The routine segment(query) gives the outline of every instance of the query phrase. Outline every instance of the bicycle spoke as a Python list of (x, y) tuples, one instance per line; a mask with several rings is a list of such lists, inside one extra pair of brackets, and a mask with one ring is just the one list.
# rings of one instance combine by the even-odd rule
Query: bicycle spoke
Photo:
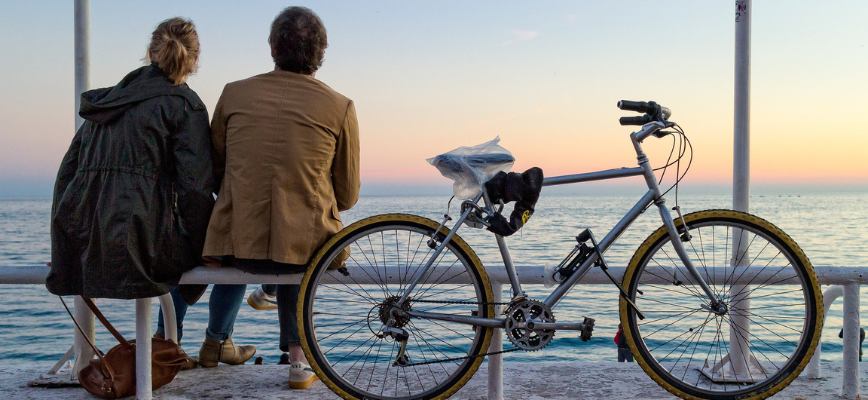
[[(648, 325), (655, 322), (672, 317), (685, 314), (685, 313), (680, 312), (676, 314), (671, 314), (657, 319), (651, 320), (644, 320), (639, 324), (642, 325)], [(694, 309), (694, 311), (699, 311), (702, 309)], [(650, 315), (650, 313), (646, 313), (646, 315)]]
[(371, 305), (377, 304), (377, 300), (370, 295), (366, 292), (367, 296), (359, 293), (354, 290), (347, 285), (343, 283), (342, 284), (350, 290), (348, 291), (329, 286), (326, 284), (320, 284), (324, 287), (334, 290), (364, 298), (364, 299), (368, 299)]
[[(698, 345), (705, 327), (711, 319), (713, 314), (709, 314), (705, 321), (699, 328), (698, 336), (694, 345), (693, 350), (689, 359), (688, 360), (688, 364), (685, 368), (685, 372), (682, 376), (682, 380), (685, 376), (696, 350), (696, 346)], [(686, 351), (690, 349), (690, 343), (689, 343), (682, 352), (675, 364), (673, 364), (672, 370), (678, 364), (686, 353)], [(691, 337), (691, 342), (693, 342), (692, 339)], [(693, 334), (696, 336), (696, 333)]]
[(389, 297), (386, 289), (383, 285), (384, 281), (380, 275), (377, 267), (372, 264), (367, 255), (358, 243), (359, 242), (353, 242), (362, 254), (366, 261), (368, 265), (375, 271), (377, 275), (377, 279), (375, 279), (368, 273), (366, 268), (362, 267), (360, 263), (353, 257), (352, 252), (350, 254), (350, 259), (354, 261), (362, 272), (378, 285), (383, 292), (383, 297)]
[[(695, 289), (692, 289), (691, 286), (698, 286), (689, 273), (681, 272), (684, 276), (685, 280), (689, 281), (692, 284), (683, 286), (689, 291), (693, 293), (695, 297), (702, 299), (707, 299), (707, 296), (706, 296)], [(680, 270), (678, 267), (679, 264), (675, 263), (672, 258), (665, 249), (661, 248), (661, 249), (673, 265), (673, 269), (675, 270), (675, 275), (677, 280), (677, 275)]]
[[(746, 317), (750, 319), (749, 317), (752, 316), (758, 317), (762, 319), (770, 322), (775, 324), (779, 326), (800, 334), (802, 333), (802, 330), (791, 327), (772, 320), (757, 314), (755, 314), (749, 311), (746, 311), (746, 314), (736, 312), (732, 312), (732, 314), (742, 317)], [(753, 320), (751, 320), (753, 325)]]

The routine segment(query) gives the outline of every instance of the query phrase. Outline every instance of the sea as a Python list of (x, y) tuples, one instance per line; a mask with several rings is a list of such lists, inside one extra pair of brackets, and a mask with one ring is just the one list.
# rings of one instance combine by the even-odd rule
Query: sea
[[(799, 243), (815, 266), (868, 268), (868, 192), (803, 192), (793, 191), (788, 193), (752, 193), (750, 200), (751, 212), (779, 226)], [(575, 234), (589, 227), (601, 238), (639, 198), (641, 194), (596, 195), (556, 194), (548, 195), (544, 192), (531, 219), (525, 227), (507, 240), (516, 265), (555, 265), (575, 246)], [(0, 285), (0, 365), (7, 367), (38, 362), (48, 366), (59, 359), (72, 345), (74, 327), (59, 300), (41, 285)], [(583, 315), (597, 320), (593, 339), (582, 343), (574, 332), (559, 332), (549, 346), (537, 352), (514, 352), (505, 354), (506, 362), (616, 360), (617, 350), (612, 340), (618, 325), (618, 290), (612, 285), (578, 285), (554, 310), (557, 321), (580, 321)], [(50, 258), (49, 226), (50, 200), (0, 200), (0, 268), (12, 266), (43, 266)], [(363, 196), (353, 209), (341, 214), (345, 224), (376, 214), (391, 212), (411, 213), (439, 220), (447, 210), (449, 195), (441, 196)], [(265, 363), (276, 363), (279, 357), (277, 311), (256, 311), (243, 303), (235, 325), (234, 338), (236, 343), (255, 344)], [(611, 266), (624, 266), (645, 237), (662, 224), (654, 209), (642, 214), (605, 256)], [(208, 315), (207, 294), (187, 312), (182, 346), (194, 355), (204, 337)], [(827, 315), (822, 342), (824, 360), (842, 360), (842, 341), (837, 335), (842, 325), (842, 305), (839, 299)], [(494, 238), (484, 231), (464, 227), (459, 233), (472, 246), (488, 269), (503, 268)], [(135, 336), (134, 301), (98, 300), (109, 319), (130, 339)], [(682, 194), (678, 200), (684, 213), (706, 209), (732, 207), (731, 194)], [(114, 344), (112, 337), (97, 324), (97, 345), (107, 350)], [(526, 285), (531, 298), (543, 299), (548, 290), (540, 285)], [(861, 293), (863, 310), (868, 310), (868, 287), (863, 286)], [(862, 311), (862, 326), (868, 325), (868, 311)], [(457, 203), (453, 202), (450, 213), (457, 214)], [(256, 288), (248, 285), (248, 293)]]

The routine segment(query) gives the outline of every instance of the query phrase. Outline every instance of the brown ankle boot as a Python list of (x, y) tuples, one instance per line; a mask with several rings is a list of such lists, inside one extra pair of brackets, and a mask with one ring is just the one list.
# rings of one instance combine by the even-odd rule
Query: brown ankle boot
[(215, 340), (206, 338), (200, 350), (198, 362), (203, 367), (208, 368), (215, 367), (221, 362), (232, 365), (238, 365), (243, 364), (255, 354), (256, 350), (255, 346), (250, 345), (246, 346), (235, 346), (230, 337), (222, 342)]

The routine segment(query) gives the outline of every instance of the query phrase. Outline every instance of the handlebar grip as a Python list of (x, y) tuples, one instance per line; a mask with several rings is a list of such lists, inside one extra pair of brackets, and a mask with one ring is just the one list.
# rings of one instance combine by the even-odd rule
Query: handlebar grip
[(639, 101), (620, 100), (617, 104), (617, 107), (622, 110), (639, 112), (642, 113), (650, 113), (655, 109), (652, 105), (647, 102)]
[(654, 121), (654, 118), (650, 115), (647, 114), (642, 116), (625, 117), (621, 117), (619, 120), (620, 125), (643, 125), (648, 123)]

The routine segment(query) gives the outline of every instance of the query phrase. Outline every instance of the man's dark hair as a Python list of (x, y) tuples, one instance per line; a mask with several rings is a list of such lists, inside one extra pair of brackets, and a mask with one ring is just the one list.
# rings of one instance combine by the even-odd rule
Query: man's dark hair
[(325, 50), (328, 44), (325, 27), (319, 17), (310, 9), (298, 6), (285, 8), (275, 19), (272, 24), (269, 39), (273, 60), (279, 69), (308, 75), (312, 74), (322, 65)]

